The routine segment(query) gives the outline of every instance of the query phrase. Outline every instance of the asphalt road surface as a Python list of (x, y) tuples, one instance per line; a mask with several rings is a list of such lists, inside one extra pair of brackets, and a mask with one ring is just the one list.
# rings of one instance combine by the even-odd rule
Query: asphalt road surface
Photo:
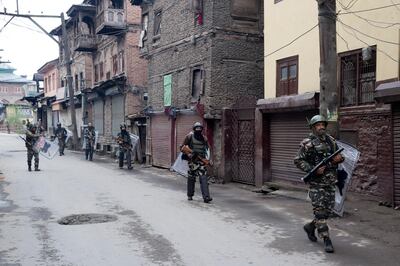
[[(66, 151), (66, 156), (57, 156), (51, 160), (40, 157), (41, 172), (27, 172), (26, 150), (22, 141), (18, 140), (16, 135), (0, 134), (0, 170), (6, 178), (0, 182), (0, 265), (194, 265), (399, 265), (400, 254), (398, 250), (363, 238), (346, 231), (332, 228), (331, 232), (335, 249), (335, 254), (326, 254), (323, 250), (322, 242), (310, 243), (302, 229), (303, 224), (311, 217), (311, 207), (306, 202), (279, 195), (264, 195), (253, 193), (235, 184), (220, 185), (212, 184), (210, 188), (214, 201), (210, 204), (203, 204), (198, 186), (194, 201), (186, 201), (186, 179), (162, 169), (146, 168), (135, 165), (132, 171), (118, 169), (117, 164), (97, 158), (92, 162), (85, 161), (82, 154)], [(59, 223), (60, 219), (72, 215), (81, 215), (64, 220), (75, 224), (65, 225)]]

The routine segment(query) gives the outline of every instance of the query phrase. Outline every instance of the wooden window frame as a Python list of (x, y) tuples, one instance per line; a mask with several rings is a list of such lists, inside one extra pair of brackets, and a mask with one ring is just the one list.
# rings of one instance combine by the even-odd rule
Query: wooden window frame
[(190, 85), (191, 91), (191, 103), (195, 103), (199, 102), (200, 99), (196, 99), (193, 97), (194, 91), (194, 80), (195, 82), (194, 74), (196, 71), (200, 71), (201, 75), (201, 80), (200, 89), (199, 98), (204, 95), (204, 88), (205, 76), (205, 72), (203, 66), (196, 66), (191, 69), (191, 87)]
[[(289, 57), (280, 59), (276, 61), (276, 97), (289, 95), (293, 95), (298, 94), (298, 90), (299, 70), (299, 55)], [(293, 62), (297, 63), (296, 64), (296, 70), (295, 89), (291, 89), (296, 91), (291, 93), (290, 92), (290, 91), (289, 80), (287, 88), (282, 88), (281, 79), (281, 68), (286, 64), (288, 68), (288, 81), (289, 79), (290, 72), (289, 70), (292, 65)]]
[[(375, 102), (373, 95), (376, 85), (376, 77), (377, 71), (376, 67), (377, 59), (377, 51), (376, 46), (371, 46), (372, 50), (372, 67), (374, 67), (374, 72), (365, 72), (368, 73), (374, 73), (372, 81), (373, 85), (372, 87), (373, 89), (369, 92), (372, 96), (370, 101), (362, 101), (362, 97), (361, 84), (362, 83), (361, 70), (363, 62), (359, 60), (362, 56), (362, 49), (357, 49), (345, 52), (338, 54), (337, 73), (338, 94), (339, 94), (340, 107), (348, 107), (365, 105), (372, 104)], [(355, 89), (355, 100), (349, 104), (344, 102), (345, 98), (344, 97), (345, 93), (343, 91), (344, 89), (342, 85), (344, 81), (343, 78), (344, 75), (342, 67), (342, 60), (349, 57), (356, 57), (356, 66), (355, 73), (356, 71), (355, 84), (356, 82)]]
[[(162, 9), (159, 9), (154, 11), (154, 15), (153, 34), (153, 38), (159, 39), (161, 34), (161, 30), (162, 16), (163, 14)], [(160, 14), (160, 18), (158, 20), (157, 15)], [(156, 28), (156, 25), (158, 25), (158, 28)], [(158, 24), (156, 23), (159, 22)]]

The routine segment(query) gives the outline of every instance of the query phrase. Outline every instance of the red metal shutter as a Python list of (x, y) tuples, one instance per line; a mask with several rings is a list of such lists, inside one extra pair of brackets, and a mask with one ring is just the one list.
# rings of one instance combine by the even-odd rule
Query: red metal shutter
[(307, 124), (306, 117), (310, 118), (316, 113), (308, 112), (302, 113), (291, 113), (271, 115), (270, 124), (270, 145), (271, 167), (271, 174), (274, 181), (278, 179), (289, 181), (301, 182), (301, 177), (304, 176), (304, 172), (300, 171), (294, 164), (294, 158), (299, 150), (299, 145), (303, 139), (307, 137), (310, 132), (310, 130)]
[(400, 105), (399, 105), (394, 108), (393, 115), (393, 123), (394, 153), (394, 202), (396, 206), (400, 206)]
[(171, 165), (171, 153), (172, 155), (171, 148), (171, 121), (168, 117), (163, 114), (159, 115), (155, 115), (151, 117), (151, 132), (152, 154), (152, 165), (160, 167), (169, 168)]
[(176, 156), (179, 154), (180, 150), (180, 146), (183, 142), (186, 135), (191, 131), (193, 126), (195, 122), (199, 122), (203, 123), (203, 119), (195, 113), (190, 113), (192, 114), (179, 114), (179, 115), (176, 120)]

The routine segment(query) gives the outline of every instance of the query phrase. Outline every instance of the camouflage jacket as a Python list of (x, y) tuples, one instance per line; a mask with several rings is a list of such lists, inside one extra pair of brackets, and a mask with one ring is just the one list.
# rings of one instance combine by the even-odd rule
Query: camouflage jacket
[[(325, 141), (319, 138), (313, 134), (310, 134), (309, 137), (303, 140), (300, 145), (300, 148), (294, 160), (295, 165), (304, 172), (308, 172), (313, 169), (314, 166), (337, 150), (338, 148), (337, 144), (334, 138), (330, 135), (326, 135)], [(337, 179), (337, 165), (329, 163), (328, 164), (325, 171), (323, 175), (314, 177), (310, 182), (310, 186), (325, 186), (334, 185)]]

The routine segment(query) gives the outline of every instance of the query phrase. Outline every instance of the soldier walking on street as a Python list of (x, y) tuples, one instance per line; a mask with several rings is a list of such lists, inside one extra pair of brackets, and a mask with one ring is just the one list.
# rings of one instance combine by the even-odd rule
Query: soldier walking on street
[(119, 132), (117, 138), (117, 142), (119, 145), (119, 168), (122, 169), (125, 155), (126, 155), (127, 164), (129, 171), (133, 168), (131, 164), (131, 156), (132, 144), (130, 136), (127, 130), (126, 124), (125, 123), (121, 123), (120, 128), (120, 134)]
[(65, 147), (65, 143), (67, 136), (67, 132), (65, 128), (61, 126), (61, 124), (59, 121), (57, 124), (57, 127), (55, 131), (55, 136), (56, 136), (58, 140), (59, 150), (59, 154), (60, 156), (65, 155), (64, 152)]
[[(303, 227), (310, 241), (316, 242), (315, 229), (316, 229), (320, 238), (324, 241), (325, 251), (332, 254), (334, 250), (329, 234), (329, 228), (327, 224), (327, 219), (331, 216), (335, 201), (335, 184), (337, 181), (337, 172), (338, 164), (344, 162), (344, 158), (340, 153), (333, 157), (332, 161), (326, 165), (319, 167), (314, 177), (308, 182), (309, 188), (309, 196), (311, 200), (314, 214), (314, 219)], [(314, 115), (310, 121), (309, 125), (313, 132), (305, 139), (300, 143), (300, 148), (294, 162), (297, 167), (305, 172), (311, 171), (318, 163), (339, 149), (334, 138), (326, 133), (327, 120), (322, 115)]]
[(93, 156), (95, 141), (95, 129), (93, 125), (92, 127), (92, 123), (88, 123), (88, 127), (86, 128), (84, 133), (85, 143), (85, 157), (87, 161), (88, 159), (91, 161), (93, 160)]
[(189, 166), (187, 184), (187, 196), (189, 201), (193, 200), (194, 193), (195, 187), (196, 177), (198, 177), (204, 202), (208, 203), (212, 201), (212, 198), (210, 196), (207, 175), (207, 171), (206, 167), (209, 163), (208, 156), (208, 151), (209, 147), (207, 139), (202, 133), (203, 129), (203, 125), (199, 122), (196, 122), (193, 127), (193, 131), (188, 134), (185, 138), (181, 150), (184, 155), (184, 159), (187, 159), (189, 162)]
[(27, 127), (26, 134), (25, 144), (27, 148), (27, 157), (28, 171), (32, 171), (31, 164), (32, 164), (32, 160), (34, 157), (34, 170), (36, 171), (40, 171), (39, 166), (39, 151), (34, 148), (35, 143), (37, 142), (40, 136), (40, 135), (37, 131), (37, 126), (34, 124), (29, 124), (29, 128), (28, 129)]

